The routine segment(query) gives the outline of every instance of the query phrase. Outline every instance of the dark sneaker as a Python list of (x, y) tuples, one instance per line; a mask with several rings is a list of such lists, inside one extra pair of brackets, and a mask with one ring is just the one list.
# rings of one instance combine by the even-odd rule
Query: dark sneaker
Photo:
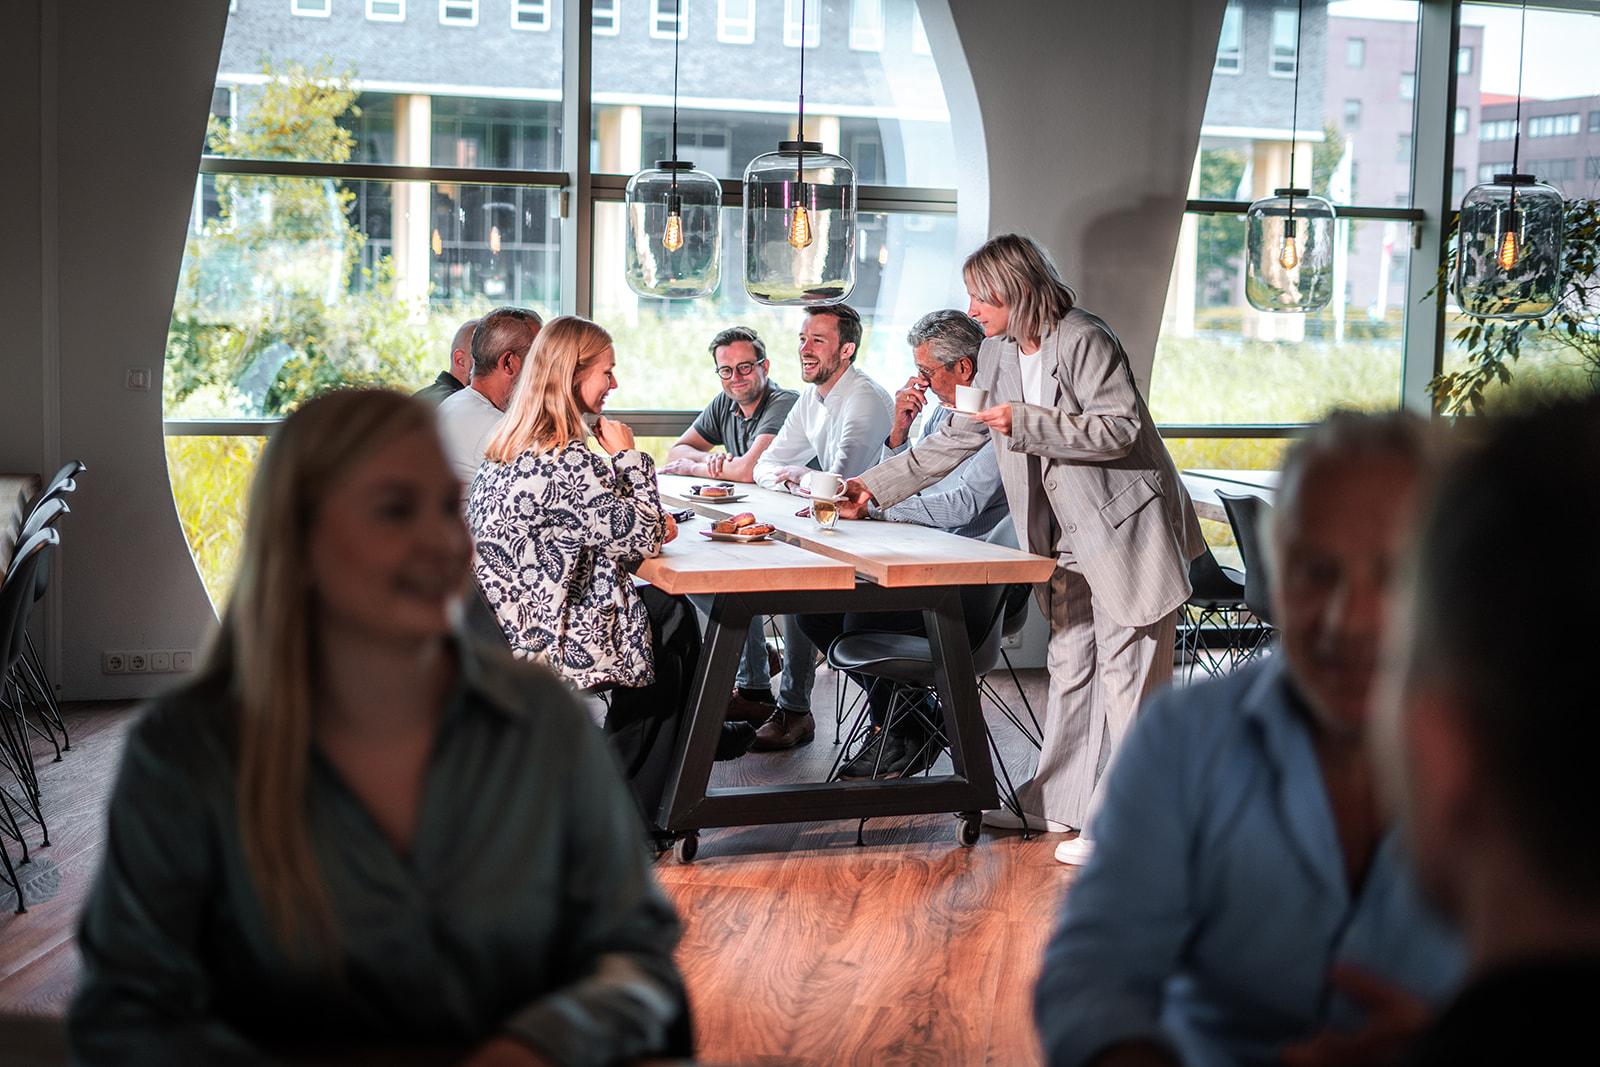
[(812, 742), (815, 734), (815, 723), (811, 713), (790, 711), (779, 706), (771, 716), (756, 732), (753, 748), (758, 751), (771, 751), (788, 749)]
[(737, 758), (749, 751), (756, 737), (756, 729), (753, 724), (746, 722), (730, 722), (722, 725), (714, 757), (714, 761), (725, 761)]
[(899, 750), (894, 760), (884, 766), (878, 777), (891, 778), (908, 777), (926, 772), (944, 752), (943, 742), (919, 733), (901, 739)]
[(898, 735), (885, 732), (880, 727), (851, 760), (847, 761), (839, 770), (838, 777), (842, 779), (865, 779), (883, 776), (883, 772), (897, 760), (903, 758), (903, 739)]

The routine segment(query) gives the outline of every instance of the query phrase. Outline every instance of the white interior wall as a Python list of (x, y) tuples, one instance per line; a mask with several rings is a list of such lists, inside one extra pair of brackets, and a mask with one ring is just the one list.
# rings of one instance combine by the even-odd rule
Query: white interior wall
[[(201, 648), (215, 621), (177, 522), (162, 449), (159, 374), (227, 4), (221, 0), (171, 0), (149, 5), (105, 0), (15, 0), (0, 13), (0, 31), (14, 46), (0, 78), (0, 132), (13, 165), (0, 169), (0, 206), (9, 240), (0, 244), (0, 356), (0, 469), (52, 471), (64, 457), (82, 458), (90, 467), (70, 516), (52, 613), (61, 634), (58, 677), (71, 700), (148, 695), (171, 680), (163, 675), (102, 675), (103, 649)], [(1080, 0), (923, 0), (925, 21), (936, 56), (967, 55), (972, 80), (946, 79), (964, 169), (961, 180), (963, 248), (1010, 228), (1029, 233), (1051, 249), (1084, 302), (1118, 329), (1146, 386), (1224, 0), (1131, 0), (1109, 5)], [(156, 377), (148, 393), (123, 389), (127, 367), (148, 367)]]

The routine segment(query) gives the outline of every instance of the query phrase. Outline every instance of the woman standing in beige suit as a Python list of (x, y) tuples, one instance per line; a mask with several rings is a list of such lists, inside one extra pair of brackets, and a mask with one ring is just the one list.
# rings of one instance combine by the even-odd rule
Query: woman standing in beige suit
[[(995, 447), (1014, 524), (1028, 551), (1057, 559), (1056, 572), (1035, 592), (1050, 624), (1048, 712), (1038, 770), (1018, 791), (1030, 826), (1081, 834), (1056, 850), (1062, 862), (1081, 863), (1091, 850), (1087, 830), (1101, 779), (1145, 695), (1171, 679), (1177, 611), (1189, 594), (1188, 563), (1204, 546), (1193, 508), (1140, 393), (1121, 343), (1105, 322), (1080, 308), (1043, 250), (1029, 238), (1009, 234), (993, 238), (965, 260), (963, 275), (971, 300), (970, 313), (985, 332), (975, 384), (988, 390), (989, 406), (970, 417), (955, 417), (939, 432), (850, 482), (855, 512), (871, 500), (888, 507), (940, 478), (987, 444)], [(990, 825), (1019, 829), (1021, 822), (1004, 809), (985, 816)]]

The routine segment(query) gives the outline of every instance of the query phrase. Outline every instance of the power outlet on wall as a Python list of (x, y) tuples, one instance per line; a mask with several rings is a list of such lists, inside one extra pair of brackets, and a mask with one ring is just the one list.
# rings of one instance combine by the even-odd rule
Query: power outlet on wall
[(193, 670), (194, 654), (192, 650), (118, 650), (102, 652), (102, 673), (109, 674), (140, 673), (185, 673)]

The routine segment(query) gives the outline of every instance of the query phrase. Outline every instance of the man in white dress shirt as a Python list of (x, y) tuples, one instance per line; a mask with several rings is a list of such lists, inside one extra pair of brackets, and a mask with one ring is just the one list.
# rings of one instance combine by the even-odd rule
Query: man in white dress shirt
[(441, 402), (438, 411), (438, 425), (448, 459), (464, 486), (469, 488), (483, 459), (489, 439), (500, 422), (522, 368), (543, 321), (531, 310), (502, 306), (482, 318), (472, 333), (471, 348), (472, 364), (469, 385)]
[[(755, 468), (755, 481), (764, 488), (794, 491), (809, 470), (829, 471), (846, 478), (854, 477), (877, 463), (892, 423), (893, 400), (885, 389), (853, 366), (863, 332), (860, 314), (845, 304), (810, 307), (800, 334), (801, 379), (812, 387), (804, 391)], [(758, 730), (754, 747), (759, 750), (788, 749), (813, 740), (815, 728), (810, 709), (810, 692), (815, 670), (815, 649), (792, 617), (784, 617), (785, 659), (775, 714)]]

